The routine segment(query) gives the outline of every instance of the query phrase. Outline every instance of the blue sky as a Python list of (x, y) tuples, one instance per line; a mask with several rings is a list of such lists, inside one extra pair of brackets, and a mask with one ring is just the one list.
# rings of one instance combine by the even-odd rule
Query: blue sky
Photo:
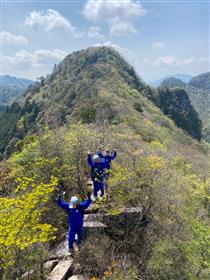
[(118, 0), (48, 1), (1, 1), (1, 31), (0, 35), (1, 43), (1, 74), (8, 74), (33, 79), (51, 72), (54, 64), (59, 62), (69, 53), (94, 45), (107, 45), (115, 47), (135, 68), (139, 75), (146, 81), (152, 81), (169, 74), (184, 73), (195, 75), (209, 71), (209, 1), (152, 1)]

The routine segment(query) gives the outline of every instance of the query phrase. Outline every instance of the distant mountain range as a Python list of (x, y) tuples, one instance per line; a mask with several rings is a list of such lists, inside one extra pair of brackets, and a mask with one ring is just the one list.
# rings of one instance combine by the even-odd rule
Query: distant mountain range
[(203, 138), (209, 142), (210, 142), (210, 72), (207, 72), (194, 77), (187, 83), (184, 82), (174, 77), (168, 78), (162, 81), (161, 86), (167, 87), (172, 89), (173, 88), (179, 88), (183, 89), (187, 92), (194, 107), (197, 111), (198, 112), (203, 123)]
[(175, 74), (173, 75), (168, 75), (160, 79), (150, 83), (152, 86), (156, 86), (156, 87), (161, 85), (162, 82), (166, 79), (173, 77), (180, 80), (185, 83), (187, 83), (191, 80), (193, 76), (188, 74)]
[(197, 76), (192, 78), (189, 83), (189, 85), (193, 86), (194, 87), (199, 89), (204, 90), (210, 91), (210, 72), (206, 72), (208, 73), (201, 74)]
[(29, 85), (33, 84), (33, 81), (27, 79), (14, 77), (9, 75), (3, 75), (5, 76), (0, 76), (0, 106), (2, 105), (6, 105), (10, 104), (15, 101), (23, 94), (25, 90)]

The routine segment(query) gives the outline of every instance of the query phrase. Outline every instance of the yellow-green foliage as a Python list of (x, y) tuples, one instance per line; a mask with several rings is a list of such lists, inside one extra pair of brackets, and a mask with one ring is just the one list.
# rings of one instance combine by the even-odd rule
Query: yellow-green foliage
[[(46, 128), (42, 136), (26, 138), (20, 145), (21, 150), (15, 154), (0, 168), (2, 181), (7, 183), (8, 188), (13, 194), (10, 198), (1, 198), (5, 201), (9, 201), (8, 211), (15, 211), (12, 206), (22, 197), (23, 199), (32, 198), (32, 190), (38, 188), (40, 182), (50, 182), (50, 178), (54, 176), (63, 181), (67, 196), (76, 195), (85, 196), (87, 175), (90, 171), (87, 161), (87, 154), (89, 150), (93, 153), (99, 148), (117, 149), (118, 154), (117, 159), (112, 162), (111, 174), (108, 183), (108, 190), (110, 201), (105, 200), (99, 207), (113, 215), (122, 214), (124, 207), (140, 207), (152, 221), (145, 230), (144, 243), (139, 238), (140, 230), (137, 226), (126, 230), (129, 234), (123, 242), (119, 241), (120, 245), (133, 249), (125, 252), (133, 257), (132, 261), (138, 269), (143, 266), (150, 280), (172, 279), (177, 280), (183, 279), (194, 280), (197, 274), (207, 280), (209, 261), (209, 229), (208, 220), (209, 198), (209, 173), (206, 149), (196, 143), (188, 145), (156, 136), (152, 133), (152, 140), (146, 143), (139, 127), (139, 123), (131, 125), (126, 122), (117, 125), (109, 125), (105, 122), (104, 126), (75, 123), (67, 127), (52, 131)], [(52, 225), (56, 225), (60, 233), (67, 223), (62, 211), (57, 211), (57, 206), (52, 199), (49, 203), (44, 197), (49, 197), (52, 193), (42, 196), (40, 191), (39, 201), (43, 202), (41, 210), (43, 221), (47, 220)], [(13, 180), (20, 176), (21, 183), (15, 194)], [(152, 121), (147, 121), (148, 131), (157, 129)], [(8, 254), (12, 255), (13, 247), (22, 245), (15, 244), (9, 247)], [(44, 241), (48, 239), (45, 234), (37, 237)], [(49, 204), (50, 212), (43, 211)], [(49, 224), (46, 229), (47, 234), (51, 231)], [(25, 218), (31, 223), (27, 212)], [(47, 190), (43, 184), (43, 194)], [(36, 175), (35, 179), (25, 179), (23, 177), (32, 178)], [(34, 207), (37, 212), (41, 207)], [(147, 249), (142, 247), (147, 243)], [(144, 257), (148, 260), (143, 263)], [(134, 229), (139, 231), (135, 234)], [(27, 239), (28, 235), (22, 237)]]
[(54, 237), (55, 229), (51, 225), (41, 221), (40, 219), (42, 214), (46, 209), (45, 205), (54, 190), (55, 187), (58, 183), (56, 178), (51, 178), (50, 183), (37, 183), (35, 178), (26, 178), (17, 179), (17, 187), (15, 191), (15, 196), (10, 198), (8, 197), (1, 197), (0, 200), (0, 258), (1, 262), (0, 265), (5, 268), (13, 263), (14, 253), (17, 248), (22, 250), (37, 242), (44, 242), (48, 241)]
[(41, 180), (49, 180), (51, 176), (55, 176), (60, 180), (64, 181), (69, 187), (69, 190), (81, 190), (84, 183), (84, 174), (87, 167), (86, 161), (87, 153), (90, 149), (96, 149), (99, 147), (102, 140), (102, 134), (97, 132), (92, 128), (80, 123), (71, 124), (70, 128), (60, 129), (57, 131), (51, 131), (47, 128), (42, 136), (34, 138), (31, 142), (27, 142), (27, 137), (24, 141), (22, 150), (12, 155), (8, 161), (12, 169), (13, 177), (26, 175), (30, 177), (36, 175)]

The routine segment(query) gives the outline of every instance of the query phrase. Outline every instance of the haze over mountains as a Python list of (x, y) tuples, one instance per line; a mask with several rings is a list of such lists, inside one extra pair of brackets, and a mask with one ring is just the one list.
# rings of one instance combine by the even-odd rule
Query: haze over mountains
[(23, 93), (26, 88), (33, 83), (33, 81), (27, 79), (14, 77), (9, 75), (3, 75), (5, 76), (0, 76), (0, 106), (2, 105), (6, 105), (10, 104), (19, 98)]
[(154, 81), (150, 83), (152, 86), (156, 86), (156, 87), (161, 85), (162, 82), (166, 79), (173, 77), (180, 80), (185, 83), (187, 83), (191, 80), (193, 76), (188, 74), (176, 74), (172, 75), (168, 75), (158, 80)]

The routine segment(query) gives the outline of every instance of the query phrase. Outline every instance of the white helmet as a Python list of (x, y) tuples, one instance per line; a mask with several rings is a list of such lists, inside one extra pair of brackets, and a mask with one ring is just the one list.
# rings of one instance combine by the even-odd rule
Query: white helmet
[(75, 204), (79, 202), (79, 200), (76, 196), (72, 196), (74, 197), (71, 197), (70, 203), (71, 207), (74, 203)]
[(97, 155), (94, 155), (93, 160), (99, 159), (100, 158), (99, 155), (95, 154)]

